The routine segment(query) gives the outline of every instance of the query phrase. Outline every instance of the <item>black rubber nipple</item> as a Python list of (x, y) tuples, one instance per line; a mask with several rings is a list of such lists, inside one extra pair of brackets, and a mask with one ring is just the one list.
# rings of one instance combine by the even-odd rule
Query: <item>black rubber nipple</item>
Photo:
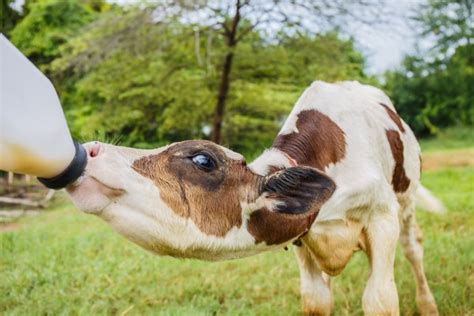
[(38, 177), (39, 182), (40, 182), (48, 188), (58, 190), (63, 188), (77, 180), (81, 175), (86, 167), (87, 161), (87, 153), (84, 147), (76, 141), (74, 140), (75, 151), (75, 155), (73, 159), (67, 168), (63, 172), (56, 176), (51, 178), (44, 178)]

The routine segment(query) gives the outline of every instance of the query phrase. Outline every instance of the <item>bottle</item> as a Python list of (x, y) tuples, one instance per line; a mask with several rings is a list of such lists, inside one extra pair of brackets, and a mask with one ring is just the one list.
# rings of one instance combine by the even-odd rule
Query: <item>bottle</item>
[(87, 162), (87, 155), (85, 149), (77, 142), (72, 140), (61, 106), (59, 99), (53, 86), (47, 77), (43, 74), (12, 44), (0, 33), (0, 170), (37, 176), (39, 181), (49, 188), (60, 189), (75, 181), (82, 173)]

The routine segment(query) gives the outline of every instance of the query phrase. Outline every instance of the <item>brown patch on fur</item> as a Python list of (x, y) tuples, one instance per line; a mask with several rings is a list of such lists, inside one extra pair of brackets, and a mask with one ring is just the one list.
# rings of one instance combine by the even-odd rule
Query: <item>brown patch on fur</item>
[(316, 217), (318, 212), (315, 212), (310, 215), (290, 215), (273, 212), (264, 207), (251, 213), (248, 225), (248, 231), (254, 236), (256, 244), (264, 241), (268, 245), (279, 244), (283, 243), (308, 231)]
[[(178, 215), (185, 218), (190, 218), (202, 232), (211, 235), (222, 237), (231, 229), (242, 225), (242, 221), (240, 201), (242, 200), (240, 187), (255, 185), (255, 192), (257, 188), (256, 176), (246, 169), (245, 162), (230, 159), (215, 145), (208, 142), (189, 141), (171, 147), (160, 154), (144, 157), (134, 162), (132, 167), (140, 174), (153, 180), (159, 189), (162, 200)], [(188, 150), (205, 151), (213, 155), (218, 165), (216, 170), (209, 172), (198, 170), (187, 155), (193, 153)]]
[(386, 105), (382, 103), (379, 104), (384, 107), (390, 118), (397, 126), (401, 132), (405, 132), (402, 122), (398, 114), (391, 109)]
[(392, 180), (392, 184), (394, 191), (398, 193), (406, 191), (410, 183), (410, 181), (405, 172), (404, 167), (404, 148), (403, 143), (401, 140), (399, 132), (394, 130), (387, 130), (386, 135), (391, 149), (392, 155), (395, 161), (395, 166), (393, 171)]
[(311, 166), (322, 170), (331, 163), (336, 163), (344, 158), (345, 154), (345, 135), (341, 128), (326, 115), (316, 110), (306, 110), (299, 113), (296, 125), (298, 132), (284, 135), (278, 135), (273, 144), (273, 147), (277, 148), (296, 160), (298, 164)]

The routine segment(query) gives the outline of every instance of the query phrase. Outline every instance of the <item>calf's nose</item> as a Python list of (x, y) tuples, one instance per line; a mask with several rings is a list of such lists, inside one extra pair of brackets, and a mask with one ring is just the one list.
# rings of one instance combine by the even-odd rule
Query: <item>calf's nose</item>
[(88, 159), (93, 159), (97, 158), (100, 154), (102, 150), (102, 147), (100, 143), (96, 141), (93, 142), (88, 144), (85, 147), (87, 151), (88, 157)]

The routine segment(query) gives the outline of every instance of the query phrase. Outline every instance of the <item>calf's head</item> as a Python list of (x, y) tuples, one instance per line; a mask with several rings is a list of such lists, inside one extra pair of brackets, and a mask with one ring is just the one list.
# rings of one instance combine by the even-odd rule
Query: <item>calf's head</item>
[(289, 242), (302, 234), (309, 228), (321, 206), (331, 195), (335, 188), (334, 182), (318, 170), (307, 167), (292, 167), (267, 176), (258, 175), (248, 168), (242, 156), (225, 148), (208, 141), (185, 141), (154, 150), (141, 150), (93, 142), (85, 145), (89, 155), (87, 167), (83, 176), (67, 190), (77, 207), (83, 211), (100, 216), (120, 233), (141, 246), (158, 254), (214, 260), (243, 257)]

